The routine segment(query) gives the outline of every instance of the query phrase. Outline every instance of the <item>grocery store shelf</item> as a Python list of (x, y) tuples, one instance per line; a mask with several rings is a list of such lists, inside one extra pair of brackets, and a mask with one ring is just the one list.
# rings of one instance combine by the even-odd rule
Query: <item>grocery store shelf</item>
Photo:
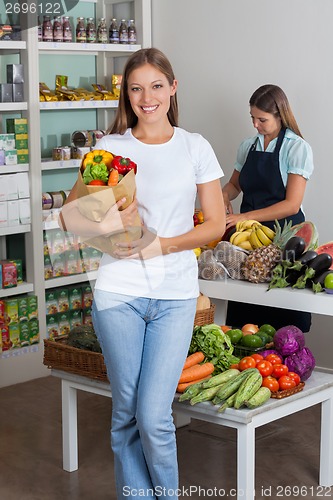
[(10, 112), (26, 110), (28, 109), (28, 105), (27, 102), (9, 102), (5, 103), (4, 102), (0, 103), (0, 112)]
[(16, 51), (17, 50), (26, 49), (26, 42), (24, 41), (15, 41), (9, 40), (7, 41), (0, 41), (0, 51), (5, 50), (12, 50)]
[(86, 282), (88, 281), (95, 280), (97, 276), (97, 271), (91, 271), (91, 272), (73, 275), (49, 279), (45, 281), (45, 288), (48, 289), (56, 287), (60, 287), (78, 283)]
[(239, 280), (228, 279), (219, 281), (199, 280), (200, 291), (211, 298), (256, 304), (266, 306), (270, 306), (301, 311), (307, 311), (316, 314), (321, 314), (331, 316), (333, 308), (333, 295), (324, 292), (320, 293), (315, 293), (309, 289), (304, 290), (287, 288), (281, 289), (273, 289), (268, 291), (268, 284), (255, 284)]
[(11, 296), (28, 293), (28, 292), (32, 292), (34, 289), (34, 287), (32, 283), (23, 282), (25, 283), (20, 284), (15, 287), (9, 288), (5, 288), (0, 290), (0, 298), (5, 297)]
[(125, 56), (134, 52), (141, 48), (141, 46), (137, 44), (113, 44), (91, 43), (68, 43), (46, 42), (39, 42), (38, 46), (40, 54), (54, 52), (58, 54), (65, 54), (67, 55), (71, 53), (77, 55), (85, 55), (89, 54), (96, 55), (101, 52), (108, 53), (113, 57), (120, 56)]
[(25, 172), (29, 171), (29, 164), (18, 164), (14, 165), (1, 165), (0, 168), (0, 174), (13, 173)]
[(0, 236), (4, 236), (21, 233), (26, 233), (31, 231), (31, 225), (29, 224), (22, 225), (24, 224), (20, 225), (3, 227), (0, 228)]
[(118, 100), (107, 100), (97, 101), (92, 100), (90, 101), (60, 101), (44, 102), (40, 102), (40, 111), (47, 110), (58, 110), (81, 109), (99, 109), (118, 108)]
[(41, 167), (42, 171), (53, 170), (65, 169), (74, 168), (79, 168), (79, 167), (81, 163), (81, 159), (74, 159), (66, 160), (54, 161), (50, 159), (51, 160), (42, 160), (41, 165)]

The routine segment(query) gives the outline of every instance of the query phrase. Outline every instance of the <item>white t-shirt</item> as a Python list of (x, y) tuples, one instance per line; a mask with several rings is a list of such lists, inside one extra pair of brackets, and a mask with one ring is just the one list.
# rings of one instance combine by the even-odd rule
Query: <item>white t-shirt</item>
[[(222, 170), (211, 146), (200, 134), (188, 132), (175, 126), (173, 137), (165, 144), (145, 144), (134, 137), (129, 128), (124, 135), (114, 134), (105, 136), (95, 145), (96, 149), (103, 149), (118, 155), (128, 157), (138, 165), (136, 179), (138, 210), (141, 218), (145, 225), (160, 237), (172, 237), (189, 232), (193, 227), (193, 216), (198, 184), (209, 182), (223, 176)], [(198, 297), (198, 274), (196, 257), (192, 249), (154, 257), (146, 260), (132, 259), (116, 259), (106, 253), (102, 255), (95, 288), (121, 294), (159, 299), (183, 299)]]

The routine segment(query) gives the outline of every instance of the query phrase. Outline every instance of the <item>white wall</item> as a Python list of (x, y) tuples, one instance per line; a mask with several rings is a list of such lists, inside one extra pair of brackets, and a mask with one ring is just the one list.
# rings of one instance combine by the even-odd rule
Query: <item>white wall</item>
[[(255, 132), (250, 121), (248, 103), (249, 97), (258, 86), (267, 83), (274, 83), (282, 87), (287, 94), (303, 135), (313, 148), (315, 163), (315, 171), (307, 187), (304, 204), (307, 219), (313, 221), (318, 229), (321, 243), (333, 240), (332, 204), (333, 184), (332, 152), (333, 106), (333, 32), (332, 28), (333, 10), (332, 0), (278, 0), (206, 0), (152, 0), (152, 44), (164, 51), (172, 62), (179, 84), (180, 123), (185, 129), (202, 133), (212, 144), (227, 177), (231, 174), (239, 141)], [(313, 316), (313, 325), (307, 342), (316, 356), (318, 365), (333, 369), (329, 347), (333, 344), (333, 319)]]

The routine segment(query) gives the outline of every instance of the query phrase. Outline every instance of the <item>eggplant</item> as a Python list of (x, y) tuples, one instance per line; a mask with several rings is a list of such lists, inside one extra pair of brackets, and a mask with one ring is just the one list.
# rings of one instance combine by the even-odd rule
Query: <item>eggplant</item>
[(333, 270), (329, 269), (315, 275), (315, 276), (312, 281), (313, 281), (314, 284), (318, 284), (319, 283), (320, 285), (324, 286), (324, 281), (325, 279), (328, 274), (333, 274)]
[(296, 236), (292, 236), (287, 242), (283, 250), (282, 257), (283, 260), (288, 260), (292, 262), (300, 258), (306, 248), (306, 244), (304, 239), (300, 237)]
[(305, 252), (297, 259), (302, 265), (306, 265), (309, 266), (314, 259), (316, 258), (318, 254), (313, 250), (309, 250)]
[(311, 280), (311, 283), (316, 274), (326, 271), (331, 267), (332, 263), (332, 258), (330, 254), (323, 253), (316, 256), (306, 268), (305, 272), (304, 272), (293, 286), (295, 288), (305, 288), (305, 286), (310, 284), (308, 280)]
[(332, 264), (332, 258), (331, 254), (323, 253), (318, 255), (317, 256), (311, 263), (308, 267), (314, 270), (316, 274), (322, 271), (328, 270)]

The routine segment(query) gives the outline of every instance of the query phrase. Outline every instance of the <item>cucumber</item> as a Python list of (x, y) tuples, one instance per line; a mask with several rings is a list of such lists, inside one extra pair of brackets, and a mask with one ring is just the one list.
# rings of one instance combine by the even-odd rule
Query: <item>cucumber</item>
[(236, 377), (240, 372), (238, 369), (229, 369), (212, 377), (208, 380), (205, 382), (203, 382), (203, 387), (204, 389), (212, 387), (223, 384), (232, 379)]
[(217, 393), (213, 400), (213, 404), (219, 404), (226, 400), (234, 393), (239, 389), (242, 382), (248, 378), (252, 374), (259, 371), (255, 368), (250, 368), (241, 372), (234, 378), (223, 384), (219, 391)]
[(253, 409), (258, 407), (265, 403), (266, 401), (270, 399), (271, 395), (271, 391), (266, 387), (260, 387), (256, 393), (247, 401), (245, 401), (245, 405), (250, 409)]
[(253, 395), (258, 391), (262, 384), (262, 376), (258, 370), (254, 367), (254, 372), (251, 373), (250, 376), (245, 379), (241, 384), (237, 392), (236, 398), (234, 404), (234, 408), (238, 409), (245, 404), (245, 402), (250, 400)]

